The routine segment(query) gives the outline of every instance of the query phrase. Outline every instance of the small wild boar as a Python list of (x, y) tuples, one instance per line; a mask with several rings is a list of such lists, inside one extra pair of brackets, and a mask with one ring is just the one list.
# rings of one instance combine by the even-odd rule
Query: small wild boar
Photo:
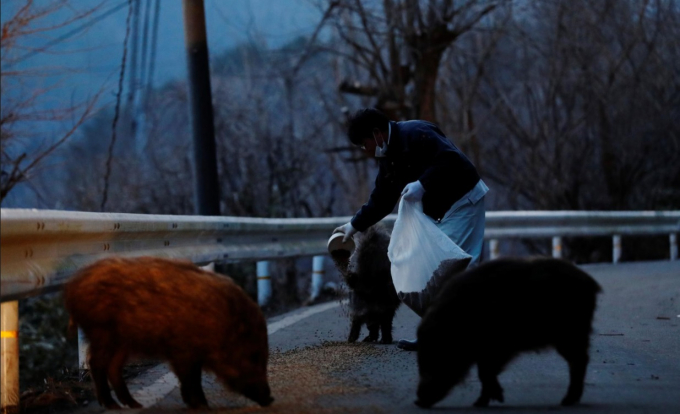
[(71, 317), (71, 323), (80, 327), (89, 341), (89, 364), (99, 403), (109, 409), (121, 407), (113, 400), (109, 386), (110, 382), (120, 402), (132, 408), (141, 408), (140, 404), (131, 396), (122, 376), (122, 369), (129, 356), (159, 357), (168, 360), (180, 382), (183, 401), (191, 408), (206, 407), (207, 403), (201, 384), (202, 370), (212, 371), (227, 386), (263, 406), (269, 405), (273, 401), (267, 379), (268, 341), (266, 322), (257, 304), (237, 285), (229, 278), (203, 270), (189, 262), (148, 257), (134, 258), (107, 258), (81, 269), (67, 283), (64, 290), (65, 306)]
[(366, 323), (369, 333), (363, 342), (376, 342), (381, 333), (380, 343), (387, 344), (392, 343), (392, 323), (397, 309), (401, 302), (397, 295), (391, 276), (391, 265), (387, 255), (387, 251), (390, 240), (389, 232), (383, 227), (375, 224), (364, 232), (358, 233), (355, 237), (356, 248), (353, 254), (342, 250), (337, 250), (331, 254), (350, 291), (350, 314), (351, 324), (348, 342), (355, 342), (359, 337), (362, 325)]
[[(424, 316), (418, 328), (418, 361), (420, 376), (416, 404), (422, 407), (429, 407), (444, 398), (453, 387), (463, 381), (473, 364), (477, 364), (482, 391), (474, 406), (487, 406), (491, 400), (504, 401), (503, 391), (497, 378), (507, 364), (520, 353), (553, 346), (568, 363), (571, 383), (561, 405), (571, 405), (579, 402), (582, 395), (587, 365), (589, 361), (589, 345), (592, 321), (600, 286), (587, 274), (567, 261), (552, 258), (518, 259), (507, 258), (491, 261), (451, 277), (445, 284)], [(446, 272), (446, 261), (437, 270)]]

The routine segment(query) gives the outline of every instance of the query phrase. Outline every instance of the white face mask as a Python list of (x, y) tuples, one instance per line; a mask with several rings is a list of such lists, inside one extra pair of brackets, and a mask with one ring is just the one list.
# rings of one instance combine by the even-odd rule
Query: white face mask
[(374, 139), (376, 143), (375, 156), (377, 158), (385, 157), (386, 155), (387, 148), (387, 144), (384, 140), (382, 146), (377, 145), (377, 141), (374, 135)]

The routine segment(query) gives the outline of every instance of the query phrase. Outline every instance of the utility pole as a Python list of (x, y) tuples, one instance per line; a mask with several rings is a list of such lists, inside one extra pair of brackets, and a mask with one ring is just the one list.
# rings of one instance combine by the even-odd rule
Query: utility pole
[(212, 104), (208, 48), (206, 30), (204, 4), (204, 0), (183, 0), (184, 23), (185, 29), (185, 41), (187, 52), (189, 83), (189, 89), (194, 150), (195, 208), (196, 215), (220, 215), (218, 181), (213, 109)]

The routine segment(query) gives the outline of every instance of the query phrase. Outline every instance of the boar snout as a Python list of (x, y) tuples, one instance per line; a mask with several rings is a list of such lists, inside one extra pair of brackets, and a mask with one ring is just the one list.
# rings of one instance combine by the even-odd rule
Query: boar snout
[(264, 384), (247, 385), (242, 391), (243, 395), (255, 402), (259, 404), (260, 406), (265, 407), (271, 404), (275, 400), (271, 395), (270, 387), (266, 383)]
[(270, 405), (274, 400), (274, 398), (270, 396), (269, 397), (265, 397), (267, 398), (260, 401), (257, 401), (260, 406), (265, 407)]
[(436, 375), (424, 374), (421, 371), (421, 378), (417, 390), (417, 400), (413, 403), (422, 408), (429, 408), (442, 399), (443, 399), (451, 388), (450, 379), (445, 377), (440, 377)]
[(426, 402), (422, 400), (418, 399), (414, 401), (414, 404), (421, 408), (428, 408), (432, 407), (433, 403), (431, 402)]

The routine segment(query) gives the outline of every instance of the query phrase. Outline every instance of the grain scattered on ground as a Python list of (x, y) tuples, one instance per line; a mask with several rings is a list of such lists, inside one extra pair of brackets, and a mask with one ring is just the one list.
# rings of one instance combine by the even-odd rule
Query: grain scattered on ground
[[(239, 395), (219, 387), (204, 387), (220, 394), (219, 395), (206, 393), (207, 401), (228, 401), (227, 406), (217, 408), (213, 406), (213, 410), (221, 409), (230, 413), (246, 413), (260, 411), (270, 413), (316, 413), (325, 414), (370, 412), (379, 413), (384, 411), (377, 407), (340, 407), (324, 406), (324, 402), (339, 397), (362, 394), (366, 389), (360, 384), (344, 382), (339, 374), (355, 368), (370, 358), (375, 358), (389, 351), (387, 347), (373, 344), (336, 342), (323, 342), (321, 345), (282, 352), (274, 350), (270, 356), (268, 372), (270, 385), (275, 402), (269, 407), (261, 407)], [(216, 381), (215, 377), (207, 376), (204, 381)]]

